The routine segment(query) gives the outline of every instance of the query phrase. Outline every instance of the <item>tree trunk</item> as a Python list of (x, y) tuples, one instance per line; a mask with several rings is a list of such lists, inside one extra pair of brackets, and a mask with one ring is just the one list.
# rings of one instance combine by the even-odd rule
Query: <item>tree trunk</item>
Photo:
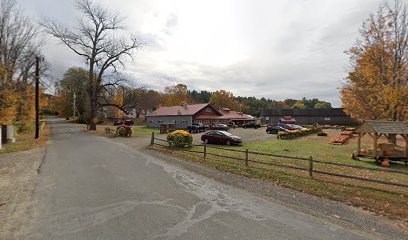
[(89, 124), (89, 130), (95, 131), (96, 129), (96, 123), (95, 123), (97, 111), (97, 97), (96, 99), (95, 94), (92, 94), (92, 96), (90, 100), (90, 107)]

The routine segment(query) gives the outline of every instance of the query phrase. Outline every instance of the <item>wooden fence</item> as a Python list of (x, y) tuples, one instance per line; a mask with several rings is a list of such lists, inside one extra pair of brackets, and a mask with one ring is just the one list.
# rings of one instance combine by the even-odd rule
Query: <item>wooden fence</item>
[[(314, 173), (344, 178), (388, 185), (408, 188), (407, 184), (367, 178), (356, 176), (347, 175), (340, 173), (336, 173), (318, 170), (314, 169), (315, 164), (320, 164), (331, 165), (349, 168), (367, 170), (376, 172), (393, 173), (408, 175), (408, 171), (405, 171), (393, 169), (387, 169), (370, 167), (347, 164), (320, 160), (316, 160), (311, 156), (306, 158), (264, 153), (246, 150), (241, 150), (225, 148), (207, 144), (195, 145), (193, 146), (203, 147), (203, 151), (198, 151), (187, 148), (171, 148), (175, 150), (202, 154), (204, 160), (209, 155), (240, 161), (244, 161), (246, 166), (249, 166), (249, 163), (253, 163), (278, 167), (293, 169), (303, 171), (307, 171), (310, 178), (312, 178)], [(308, 166), (307, 168), (276, 163), (259, 161), (251, 159), (249, 155), (254, 155), (288, 159), (300, 161), (308, 161)], [(231, 156), (215, 154), (208, 151), (208, 148), (217, 149), (227, 152), (234, 152), (243, 153), (245, 157), (242, 158)], [(158, 138), (152, 132), (150, 145), (155, 145), (165, 147), (169, 147), (167, 140)], [(165, 143), (161, 144), (157, 142)]]

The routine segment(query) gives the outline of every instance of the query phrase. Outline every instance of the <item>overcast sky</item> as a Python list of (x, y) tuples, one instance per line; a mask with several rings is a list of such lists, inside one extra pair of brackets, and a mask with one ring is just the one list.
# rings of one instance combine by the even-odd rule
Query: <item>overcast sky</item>
[[(180, 83), (186, 84), (191, 89), (212, 91), (222, 89), (232, 91), (235, 95), (263, 97), (280, 100), (288, 98), (314, 97), (331, 102), (335, 106), (340, 106), (339, 88), (343, 82), (349, 67), (348, 58), (344, 51), (350, 48), (359, 36), (358, 31), (363, 20), (379, 6), (380, 0), (232, 0), (100, 0), (103, 4), (127, 17), (126, 21), (129, 32), (138, 33), (147, 40), (147, 46), (135, 53), (135, 60), (127, 64), (125, 71), (133, 76), (138, 85), (163, 91), (164, 86)], [(78, 13), (74, 6), (74, 0), (17, 0), (28, 15), (38, 19), (45, 17), (55, 18), (66, 24), (75, 24)], [(58, 79), (70, 66), (83, 66), (83, 61), (53, 39), (47, 37), (47, 45), (44, 49), (46, 58), (52, 67), (52, 72)]]

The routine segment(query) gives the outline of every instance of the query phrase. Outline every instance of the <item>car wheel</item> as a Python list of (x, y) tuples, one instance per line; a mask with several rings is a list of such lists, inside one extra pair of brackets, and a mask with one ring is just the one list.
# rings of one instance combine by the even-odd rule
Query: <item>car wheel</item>
[(204, 143), (208, 144), (209, 142), (209, 140), (208, 139), (204, 139)]
[(227, 146), (230, 146), (231, 145), (231, 141), (229, 140), (227, 140), (226, 143)]

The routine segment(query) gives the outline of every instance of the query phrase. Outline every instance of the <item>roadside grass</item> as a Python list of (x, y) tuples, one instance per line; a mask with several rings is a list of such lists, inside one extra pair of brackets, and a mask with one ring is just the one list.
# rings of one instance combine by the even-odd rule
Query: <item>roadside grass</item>
[(35, 131), (34, 124), (27, 130), (21, 133), (16, 134), (15, 139), (16, 137), (16, 143), (12, 144), (6, 144), (2, 145), (2, 150), (0, 150), (0, 154), (4, 154), (9, 153), (29, 150), (30, 149), (45, 146), (47, 143), (49, 134), (49, 130), (46, 122), (45, 125), (43, 129), (44, 130), (40, 132), (40, 136), (39, 139), (34, 139)]
[[(356, 206), (392, 218), (401, 219), (408, 223), (408, 189), (404, 188), (336, 177), (318, 174), (314, 174), (314, 178), (309, 178), (306, 171), (295, 170), (253, 163), (249, 162), (249, 167), (245, 166), (245, 162), (223, 158), (222, 156), (227, 156), (239, 158), (246, 158), (244, 153), (226, 151), (208, 147), (207, 152), (218, 156), (209, 155), (204, 159), (203, 154), (186, 152), (153, 145), (150, 149), (162, 152), (191, 161), (198, 162), (215, 168), (224, 171), (249, 177), (262, 179), (290, 188)], [(320, 160), (372, 167), (380, 167), (371, 161), (353, 161), (350, 156), (355, 147), (354, 144), (342, 145), (331, 145), (326, 142), (322, 143), (322, 138), (310, 136), (293, 140), (276, 140), (248, 143), (241, 146), (221, 147), (239, 150), (246, 150), (281, 155), (304, 157), (312, 156), (315, 160)], [(408, 184), (408, 176), (396, 173), (386, 173), (314, 163), (314, 169), (324, 171), (344, 174), (401, 183)], [(255, 155), (250, 154), (248, 159), (264, 162), (307, 168), (309, 162), (305, 161)], [(408, 167), (400, 164), (392, 164), (392, 168), (406, 170)], [(203, 151), (203, 146), (197, 146), (190, 149), (196, 151)]]
[[(117, 126), (113, 126), (113, 124), (100, 124), (96, 126), (96, 131), (90, 131), (89, 132), (99, 136), (110, 137), (116, 137), (115, 133)], [(159, 129), (144, 127), (146, 126), (132, 126), (133, 132), (133, 134), (131, 138), (140, 137), (145, 137), (151, 135), (153, 131), (156, 135), (159, 133)], [(105, 128), (107, 128), (108, 127), (110, 128), (114, 131), (111, 133), (106, 133)], [(81, 130), (84, 131), (88, 131), (86, 128), (86, 125), (81, 125)]]

